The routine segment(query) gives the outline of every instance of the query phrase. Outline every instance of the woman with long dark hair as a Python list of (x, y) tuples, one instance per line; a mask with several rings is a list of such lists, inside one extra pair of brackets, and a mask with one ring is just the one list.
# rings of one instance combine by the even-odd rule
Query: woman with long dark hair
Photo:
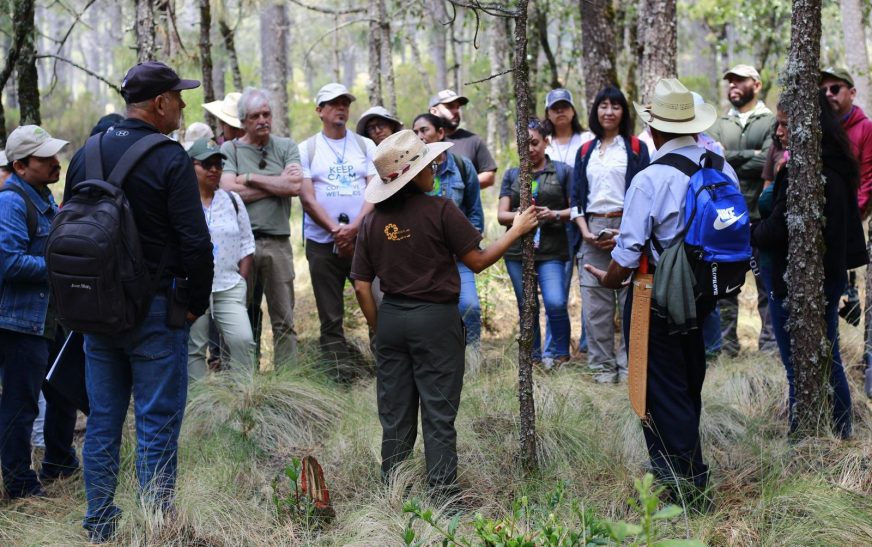
[[(591, 264), (600, 269), (607, 269), (621, 222), (625, 194), (634, 175), (649, 164), (648, 150), (632, 133), (632, 120), (627, 100), (619, 88), (608, 86), (599, 91), (594, 100), (589, 117), (589, 125), (596, 137), (580, 149), (573, 172), (571, 211), (571, 218), (578, 226), (582, 239), (579, 264)], [(627, 360), (624, 340), (615, 348), (614, 316), (616, 308), (622, 310), (626, 296), (626, 289), (615, 290), (602, 287), (594, 276), (583, 268), (579, 268), (583, 310), (583, 321), (587, 331), (588, 349), (588, 367), (597, 373), (596, 380), (601, 383), (616, 383), (627, 375)]]
[[(823, 365), (830, 366), (830, 385), (833, 390), (833, 431), (842, 438), (850, 438), (852, 430), (851, 401), (848, 381), (843, 368), (839, 349), (838, 318), (839, 300), (847, 283), (847, 270), (866, 265), (868, 258), (857, 201), (857, 189), (859, 182), (859, 168), (841, 124), (834, 116), (822, 90), (819, 94), (820, 112), (822, 173), (824, 177), (825, 204), (820, 225), (825, 247), (823, 260), (824, 270), (825, 319), (828, 339), (832, 349), (832, 361)], [(787, 270), (788, 252), (790, 236), (787, 224), (787, 196), (789, 191), (789, 165), (781, 169), (775, 177), (773, 207), (770, 216), (760, 221), (752, 230), (752, 244), (769, 253), (772, 260), (770, 307), (774, 332), (789, 384), (789, 427), (791, 432), (796, 428), (795, 407), (795, 386), (790, 336), (786, 328), (789, 323), (790, 315), (786, 302), (790, 289), (784, 278)], [(787, 119), (789, 105), (782, 102), (778, 106), (776, 117), (776, 136), (784, 147), (789, 150), (790, 136)]]
[[(379, 175), (367, 185), (365, 199), (376, 206), (364, 219), (359, 230), (351, 272), (358, 301), (375, 339), (377, 370), (377, 401), (382, 430), (382, 478), (388, 481), (393, 468), (411, 454), (416, 438), (418, 409), (420, 405), (428, 481), (438, 494), (456, 494), (457, 457), (455, 420), (459, 406), (465, 365), (461, 320), (457, 305), (461, 281), (454, 261), (458, 260), (477, 273), (497, 261), (512, 243), (536, 226), (536, 213), (532, 206), (514, 217), (513, 226), (499, 239), (483, 250), (479, 249), (481, 234), (465, 217), (451, 200), (430, 198), (426, 193), (432, 191), (438, 165), (432, 162), (454, 143), (423, 143), (412, 131), (406, 130), (387, 137), (376, 149), (374, 163)], [(380, 279), (385, 298), (377, 308), (370, 285), (376, 275)]]

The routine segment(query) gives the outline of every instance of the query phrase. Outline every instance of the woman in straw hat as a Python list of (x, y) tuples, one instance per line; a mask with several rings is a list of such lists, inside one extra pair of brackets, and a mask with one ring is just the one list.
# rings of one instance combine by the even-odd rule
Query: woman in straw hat
[[(420, 404), (429, 484), (445, 495), (456, 491), (456, 432), (454, 423), (459, 404), (464, 372), (464, 336), (457, 305), (460, 283), (455, 256), (475, 272), (481, 271), (499, 259), (512, 243), (537, 225), (535, 208), (531, 207), (516, 216), (513, 226), (498, 240), (483, 250), (478, 248), (482, 237), (451, 200), (433, 198), (426, 195), (434, 187), (434, 160), (453, 144), (444, 142), (425, 144), (409, 129), (387, 137), (377, 148), (374, 161), (379, 174), (366, 188), (365, 199), (376, 207), (363, 221), (359, 233), (351, 272), (358, 300), (371, 330), (375, 332), (378, 408), (383, 431), (382, 450), (382, 477), (387, 480), (393, 468), (411, 454), (416, 438), (418, 408)], [(377, 310), (371, 291), (371, 282), (376, 275), (380, 278), (385, 299)]]

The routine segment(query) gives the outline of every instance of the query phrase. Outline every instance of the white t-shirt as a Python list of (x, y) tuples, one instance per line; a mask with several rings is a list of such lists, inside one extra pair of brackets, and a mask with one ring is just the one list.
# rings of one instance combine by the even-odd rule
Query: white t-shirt
[[(376, 147), (373, 141), (367, 138), (361, 137), (366, 145), (366, 155), (363, 154), (356, 135), (346, 130), (345, 138), (339, 140), (329, 139), (320, 132), (300, 144), (299, 148), (304, 177), (312, 180), (316, 200), (332, 219), (338, 219), (342, 212), (348, 216), (349, 222), (354, 221), (364, 204), (364, 194), (367, 177), (376, 175), (377, 171), (372, 161)], [(320, 243), (333, 243), (332, 234), (320, 226), (307, 213), (304, 217), (304, 238)], [(314, 161), (310, 161), (309, 154), (310, 142), (313, 138), (315, 143)]]
[(583, 144), (595, 138), (595, 135), (591, 131), (586, 131), (582, 133), (573, 133), (568, 142), (564, 144), (560, 144), (554, 136), (549, 137), (549, 141), (545, 152), (552, 161), (558, 161), (574, 167), (577, 155), (580, 148)]
[[(242, 199), (236, 194), (231, 198), (231, 194), (219, 188), (215, 193), (209, 208), (203, 208), (213, 245), (214, 274), (212, 288), (212, 293), (227, 290), (236, 286), (242, 279), (238, 272), (238, 264), (240, 260), (255, 252), (255, 244), (247, 211)], [(236, 200), (238, 211), (235, 209), (231, 199)]]

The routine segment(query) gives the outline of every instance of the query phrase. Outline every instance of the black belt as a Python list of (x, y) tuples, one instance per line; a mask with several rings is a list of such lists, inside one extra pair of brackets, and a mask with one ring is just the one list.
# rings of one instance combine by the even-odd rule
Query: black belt
[(255, 239), (276, 239), (274, 240), (288, 239), (290, 235), (280, 235), (268, 234), (254, 231), (253, 234)]

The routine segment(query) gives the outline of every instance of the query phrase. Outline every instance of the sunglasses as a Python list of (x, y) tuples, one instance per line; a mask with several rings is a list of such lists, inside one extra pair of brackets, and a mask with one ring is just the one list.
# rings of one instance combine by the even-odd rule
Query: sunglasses
[(260, 149), (261, 154), (261, 158), (258, 164), (258, 168), (262, 170), (266, 167), (267, 163), (267, 152), (265, 148)]
[(822, 90), (829, 91), (829, 93), (833, 95), (837, 95), (840, 91), (842, 87), (847, 87), (846, 85), (842, 84), (830, 84), (832, 85), (820, 87)]
[(208, 159), (204, 161), (196, 161), (194, 165), (199, 165), (205, 170), (209, 170), (216, 169), (221, 170), (223, 169), (224, 161), (221, 157), (216, 159)]

